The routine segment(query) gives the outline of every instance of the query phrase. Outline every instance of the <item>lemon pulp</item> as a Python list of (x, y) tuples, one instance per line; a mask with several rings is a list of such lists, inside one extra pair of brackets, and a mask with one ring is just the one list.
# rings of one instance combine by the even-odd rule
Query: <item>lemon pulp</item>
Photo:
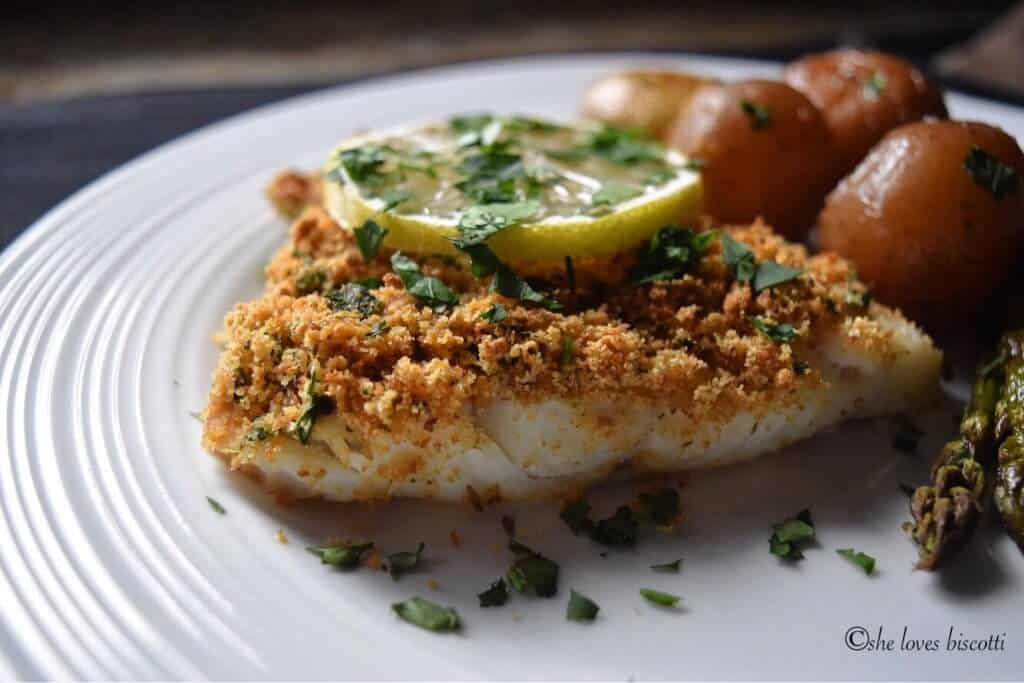
[(388, 231), (384, 246), (414, 253), (458, 254), (453, 244), (468, 213), (502, 209), (514, 218), (488, 238), (487, 244), (500, 258), (518, 262), (561, 262), (566, 257), (605, 257), (646, 242), (664, 225), (684, 225), (699, 212), (702, 199), (701, 179), (682, 155), (629, 132), (587, 124), (563, 125), (531, 118), (479, 115), (453, 118), (447, 122), (369, 134), (346, 141), (333, 152), (325, 169), (325, 198), (329, 213), (351, 229), (371, 219)]

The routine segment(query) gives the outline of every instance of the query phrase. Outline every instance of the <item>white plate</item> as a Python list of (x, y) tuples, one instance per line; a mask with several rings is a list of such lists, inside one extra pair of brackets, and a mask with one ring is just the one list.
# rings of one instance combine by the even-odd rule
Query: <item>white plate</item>
[[(370, 511), (354, 506), (279, 506), (200, 450), (200, 425), (189, 413), (202, 409), (217, 351), (209, 339), (231, 304), (260, 292), (262, 265), (286, 232), (260, 196), (270, 173), (286, 165), (316, 166), (332, 144), (357, 130), (483, 109), (571, 116), (586, 84), (601, 73), (631, 64), (660, 63), (731, 77), (776, 73), (774, 65), (723, 59), (619, 55), (548, 57), (463, 65), (374, 80), (289, 100), (204, 129), (146, 155), (86, 188), (48, 214), (0, 257), (0, 569), (0, 676), (102, 678), (664, 678), (995, 678), (1019, 676), (1023, 668), (1024, 560), (999, 531), (984, 533), (952, 571), (936, 576), (910, 571), (915, 552), (900, 530), (907, 506), (896, 482), (919, 480), (937, 446), (952, 430), (952, 406), (921, 421), (931, 426), (917, 460), (892, 451), (885, 423), (851, 425), (745, 467), (693, 476), (684, 491), (687, 519), (680, 536), (645, 536), (636, 552), (609, 552), (568, 534), (552, 505), (515, 509), (524, 540), (562, 563), (561, 593), (553, 600), (514, 598), (502, 609), (479, 610), (475, 598), (508, 564), (498, 510), (483, 512), (404, 501)], [(330, 535), (373, 538), (387, 550), (427, 542), (430, 571), (394, 581), (370, 569), (346, 574), (324, 568), (302, 547)], [(814, 513), (822, 546), (792, 568), (768, 554), (769, 525), (808, 505)], [(461, 635), (433, 635), (397, 621), (388, 605), (417, 593), (458, 608), (467, 626)], [(957, 116), (993, 122), (1024, 139), (1024, 113), (1010, 107), (952, 94), (949, 108)], [(1006, 651), (984, 654), (944, 651), (949, 628), (974, 639), (1005, 634)], [(592, 626), (567, 622), (563, 616), (570, 586), (599, 601), (603, 611)], [(896, 638), (897, 652), (855, 652), (844, 641), (854, 626)], [(649, 606), (636, 593), (644, 585), (681, 593), (687, 607), (676, 613)], [(834, 554), (849, 545), (876, 555), (881, 571), (870, 579)], [(898, 650), (904, 626), (912, 638), (939, 638), (940, 652), (910, 653)], [(679, 576), (654, 574), (647, 566), (682, 556), (686, 560)], [(223, 503), (228, 515), (216, 515), (206, 503), (208, 494)], [(626, 489), (610, 487), (604, 505), (624, 498)], [(447, 540), (453, 528), (465, 539), (458, 550)], [(279, 528), (291, 539), (286, 546), (274, 541)]]

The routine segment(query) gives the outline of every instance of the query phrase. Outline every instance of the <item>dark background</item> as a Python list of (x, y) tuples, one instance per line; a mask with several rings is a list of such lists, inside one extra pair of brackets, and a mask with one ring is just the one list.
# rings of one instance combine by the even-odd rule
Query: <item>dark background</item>
[[(197, 127), (253, 107), (299, 93), (376, 74), (466, 60), (525, 54), (611, 50), (683, 51), (783, 59), (841, 44), (874, 46), (905, 55), (953, 87), (1020, 102), (1013, 79), (1024, 78), (1013, 59), (993, 58), (971, 70), (971, 42), (1012, 13), (1013, 2), (636, 2), (632, 3), (550, 2), (471, 3), (457, 0), (443, 3), (258, 2), (241, 4), (194, 2), (93, 6), (79, 3), (15, 6), (4, 11), (0, 34), (0, 249), (58, 201), (98, 176), (141, 153)], [(1024, 37), (1009, 42), (1024, 51)], [(1014, 12), (1024, 20), (1024, 3)]]

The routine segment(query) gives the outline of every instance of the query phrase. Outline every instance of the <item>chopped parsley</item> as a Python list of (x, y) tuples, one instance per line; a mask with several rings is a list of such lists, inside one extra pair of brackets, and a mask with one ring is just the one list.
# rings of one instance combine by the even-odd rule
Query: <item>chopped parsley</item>
[(760, 264), (757, 268), (753, 281), (753, 287), (755, 292), (759, 292), (763, 290), (795, 279), (803, 273), (802, 269), (786, 266), (769, 260)]
[(644, 184), (649, 185), (661, 185), (670, 181), (677, 177), (677, 171), (671, 168), (667, 168), (655, 172), (645, 179)]
[(761, 316), (750, 316), (749, 320), (755, 329), (773, 341), (780, 344), (792, 342), (798, 335), (796, 330), (790, 323), (778, 323)]
[(722, 232), (720, 236), (723, 262), (731, 271), (738, 282), (751, 284), (755, 292), (761, 291), (795, 279), (803, 274), (803, 270), (783, 265), (771, 260), (758, 264), (752, 251), (748, 246), (734, 238), (726, 232)]
[(763, 129), (771, 125), (772, 121), (772, 111), (768, 106), (755, 103), (748, 100), (742, 100), (741, 105), (742, 112), (747, 115), (752, 129), (757, 130)]
[(307, 551), (319, 557), (322, 564), (333, 566), (342, 569), (353, 569), (359, 566), (363, 555), (375, 546), (372, 542), (359, 544), (341, 543), (307, 547)]
[(679, 596), (649, 588), (640, 588), (640, 595), (650, 602), (661, 606), (670, 607), (676, 606), (681, 600)]
[(482, 608), (501, 606), (506, 604), (509, 596), (506, 582), (500, 577), (496, 582), (492, 583), (488, 589), (478, 595), (479, 605)]
[(381, 303), (368, 288), (361, 284), (354, 282), (349, 282), (336, 289), (330, 291), (325, 296), (332, 311), (351, 311), (359, 313), (363, 318), (378, 312), (381, 307)]
[(574, 356), (575, 341), (572, 336), (563, 333), (562, 337), (561, 350), (559, 361), (559, 368), (563, 370), (573, 362)]
[(989, 191), (997, 201), (1008, 195), (1019, 191), (1021, 184), (1021, 179), (1016, 169), (1003, 163), (998, 159), (976, 145), (972, 145), (963, 163), (964, 168), (977, 185)]
[(511, 538), (509, 548), (517, 557), (505, 576), (509, 584), (520, 593), (526, 593), (532, 590), (538, 597), (553, 597), (557, 592), (557, 587), (559, 571), (559, 565), (551, 560), (539, 554)]
[(864, 93), (876, 99), (886, 90), (888, 83), (886, 75), (879, 71), (874, 71), (869, 77), (864, 80), (863, 85)]
[(613, 515), (590, 526), (589, 533), (591, 539), (598, 543), (611, 547), (632, 547), (636, 545), (638, 530), (638, 520), (632, 509), (627, 504), (619, 507)]
[(463, 213), (458, 224), (460, 236), (453, 240), (456, 246), (461, 249), (482, 244), (489, 238), (498, 232), (510, 226), (521, 223), (536, 214), (540, 208), (540, 203), (536, 200), (526, 200), (517, 202), (484, 204), (471, 207)]
[(567, 524), (572, 532), (576, 535), (590, 528), (591, 522), (589, 518), (590, 506), (585, 498), (580, 498), (563, 506), (560, 515), (561, 519)]
[(591, 212), (607, 209), (625, 201), (636, 197), (642, 194), (642, 190), (630, 186), (625, 184), (613, 181), (605, 182), (591, 197)]
[(298, 271), (295, 277), (295, 282), (296, 292), (298, 296), (304, 296), (321, 290), (326, 282), (327, 278), (326, 272), (319, 268), (311, 266), (307, 266)]
[(622, 165), (632, 165), (645, 162), (662, 162), (664, 158), (664, 148), (657, 142), (648, 138), (643, 131), (619, 128), (605, 125), (589, 134), (581, 147), (582, 151), (594, 154), (614, 163)]
[(456, 168), (457, 172), (465, 177), (455, 186), (469, 198), (481, 203), (514, 203), (518, 198), (516, 190), (516, 180), (525, 176), (525, 170), (520, 155), (488, 150), (481, 153), (468, 156), (462, 160)]
[(362, 146), (344, 150), (340, 155), (340, 162), (349, 178), (358, 183), (375, 180), (379, 178), (382, 165), (386, 163), (388, 156), (393, 150), (385, 145), (367, 144)]
[(460, 620), (459, 616), (454, 608), (442, 606), (417, 596), (392, 605), (392, 609), (399, 617), (408, 622), (425, 629), (437, 632), (458, 630), (460, 626)]
[(528, 281), (519, 277), (506, 265), (498, 261), (492, 282), (491, 289), (505, 296), (525, 302), (539, 305), (550, 310), (558, 310), (563, 307), (559, 302), (534, 288)]
[(310, 363), (309, 377), (304, 389), (304, 397), (301, 414), (288, 428), (289, 433), (304, 444), (308, 443), (312, 432), (316, 416), (329, 408), (330, 400), (321, 394), (319, 386), (320, 381), (319, 370), (319, 364), (315, 359)]
[(420, 542), (415, 552), (403, 551), (391, 554), (387, 557), (389, 574), (394, 580), (398, 580), (401, 576), (414, 570), (419, 564), (425, 544)]
[(439, 312), (450, 306), (458, 303), (458, 296), (437, 278), (425, 276), (415, 262), (400, 252), (395, 252), (391, 258), (392, 269), (399, 277), (408, 292), (422, 302)]
[(770, 539), (770, 553), (779, 557), (788, 560), (800, 560), (804, 558), (802, 549), (815, 538), (815, 529), (808, 509), (804, 509), (796, 517), (785, 520), (773, 526), (773, 533)]
[(723, 231), (720, 235), (720, 241), (722, 248), (722, 257), (725, 264), (732, 272), (736, 280), (742, 283), (751, 283), (756, 273), (757, 266), (753, 251), (743, 243), (737, 240), (727, 233)]
[(357, 245), (366, 263), (373, 261), (379, 251), (384, 239), (389, 231), (371, 219), (367, 219), (362, 226), (354, 229), (353, 232), (356, 239)]
[(387, 332), (389, 328), (388, 323), (384, 320), (379, 320), (371, 326), (367, 334), (367, 338), (373, 338), (381, 336)]
[(875, 571), (876, 562), (875, 558), (862, 552), (856, 551), (853, 548), (837, 549), (837, 554), (854, 564), (860, 567), (867, 575), (871, 575)]
[(568, 620), (577, 621), (593, 621), (596, 617), (600, 608), (596, 603), (587, 597), (571, 589), (570, 597), (568, 602), (566, 616)]
[(406, 190), (395, 189), (384, 192), (380, 198), (384, 203), (383, 211), (388, 211), (413, 198), (414, 194), (410, 191)]
[(715, 233), (711, 231), (696, 233), (690, 229), (671, 226), (666, 226), (659, 230), (639, 255), (638, 264), (630, 271), (630, 284), (640, 285), (677, 278), (689, 271), (702, 257)]
[(218, 501), (211, 497), (207, 496), (206, 499), (210, 507), (217, 513), (222, 515), (226, 514), (226, 510)]
[(891, 430), (891, 445), (895, 449), (908, 454), (912, 454), (916, 453), (918, 444), (924, 433), (921, 429), (915, 425), (907, 415), (898, 415), (891, 418), (890, 424)]
[(683, 560), (681, 558), (668, 563), (653, 565), (650, 568), (655, 571), (663, 572), (678, 573), (680, 572), (682, 563)]
[(500, 303), (494, 303), (478, 317), (481, 319), (491, 323), (498, 323), (508, 318), (508, 314), (507, 309)]
[(474, 132), (480, 131), (494, 119), (494, 115), (484, 112), (453, 116), (448, 121), (450, 127), (457, 133)]

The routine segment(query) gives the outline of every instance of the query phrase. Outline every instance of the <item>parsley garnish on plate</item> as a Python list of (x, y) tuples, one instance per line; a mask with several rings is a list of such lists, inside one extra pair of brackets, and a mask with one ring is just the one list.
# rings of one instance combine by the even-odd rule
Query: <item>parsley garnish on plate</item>
[(307, 551), (319, 557), (322, 563), (328, 565), (343, 569), (353, 569), (359, 565), (363, 555), (375, 546), (371, 541), (363, 544), (341, 543), (307, 547)]
[(488, 589), (478, 595), (479, 605), (482, 608), (501, 606), (506, 604), (509, 596), (506, 583), (501, 577), (496, 582), (492, 583)]
[(750, 284), (756, 293), (761, 291), (796, 279), (803, 274), (803, 270), (783, 265), (771, 260), (767, 260), (758, 265), (752, 250), (746, 245), (725, 232), (721, 232), (720, 241), (722, 248), (722, 257), (725, 264), (731, 271), (738, 282)]
[(977, 185), (989, 191), (997, 201), (1008, 195), (1019, 191), (1021, 184), (1021, 179), (1016, 169), (1003, 163), (997, 158), (976, 145), (972, 145), (963, 163), (964, 168)]
[(415, 552), (403, 551), (391, 554), (387, 557), (389, 575), (395, 580), (398, 580), (401, 576), (414, 570), (419, 564), (425, 544), (420, 542)]
[(794, 340), (798, 335), (796, 330), (790, 323), (779, 323), (760, 316), (750, 316), (749, 319), (754, 328), (776, 343), (788, 343)]
[(350, 179), (358, 183), (374, 179), (380, 175), (380, 168), (387, 160), (387, 156), (392, 150), (387, 145), (367, 144), (361, 146), (345, 150), (340, 155), (340, 162)]
[(668, 563), (653, 565), (650, 568), (655, 571), (677, 573), (681, 571), (682, 560), (681, 558)]
[(302, 411), (297, 419), (288, 428), (289, 433), (305, 445), (311, 436), (316, 416), (321, 412), (325, 412), (329, 407), (330, 399), (322, 395), (319, 385), (321, 380), (319, 363), (315, 358), (310, 364), (308, 380), (303, 391), (304, 396)]
[(773, 525), (773, 533), (770, 539), (770, 553), (779, 557), (788, 560), (799, 560), (805, 558), (801, 550), (815, 538), (815, 530), (809, 510), (805, 509), (795, 517)]
[(701, 259), (715, 233), (711, 231), (696, 233), (689, 229), (672, 226), (667, 226), (660, 229), (641, 252), (637, 264), (630, 272), (630, 284), (640, 285), (680, 277)]
[(380, 198), (384, 203), (383, 211), (388, 211), (413, 198), (414, 194), (410, 191), (406, 190), (395, 189), (389, 190), (383, 193)]
[(641, 588), (639, 591), (641, 596), (650, 602), (661, 606), (670, 607), (676, 606), (681, 600), (679, 596), (649, 588)]
[(632, 547), (636, 545), (638, 530), (638, 521), (632, 509), (627, 504), (619, 507), (613, 515), (589, 526), (589, 534), (592, 540), (603, 545), (614, 547)]
[(630, 199), (634, 198), (642, 194), (642, 190), (636, 188), (619, 182), (612, 181), (608, 181), (592, 194), (591, 199), (591, 212), (604, 209), (611, 210), (611, 207)]
[(591, 522), (589, 518), (590, 506), (585, 498), (580, 498), (563, 506), (560, 515), (561, 519), (567, 524), (572, 532), (577, 535), (580, 533), (589, 529)]
[(357, 245), (366, 263), (371, 262), (377, 255), (385, 237), (390, 232), (371, 219), (367, 219), (360, 227), (354, 228), (353, 233), (356, 239)]
[(589, 134), (581, 147), (583, 151), (594, 154), (614, 163), (622, 165), (632, 165), (645, 162), (662, 162), (664, 157), (664, 148), (657, 142), (647, 137), (645, 132), (637, 130), (620, 128), (605, 125)]
[(525, 200), (516, 202), (483, 204), (472, 206), (463, 213), (458, 224), (459, 236), (452, 241), (459, 249), (482, 244), (490, 237), (506, 228), (523, 222), (535, 215), (540, 210), (540, 203), (536, 200)]
[(359, 313), (363, 318), (378, 312), (381, 307), (381, 303), (371, 292), (368, 288), (361, 284), (354, 282), (349, 282), (336, 289), (329, 291), (325, 296), (332, 311), (351, 311)]
[(460, 619), (455, 609), (450, 607), (445, 607), (417, 596), (392, 605), (392, 609), (399, 617), (408, 622), (425, 629), (438, 632), (459, 630), (460, 624)]
[(768, 106), (755, 103), (744, 99), (741, 103), (741, 109), (747, 116), (750, 121), (751, 128), (755, 130), (759, 130), (770, 126), (772, 122), (772, 111)]
[(508, 314), (507, 309), (500, 303), (494, 303), (478, 317), (481, 319), (491, 323), (498, 323), (508, 318)]
[(538, 597), (553, 597), (557, 592), (557, 587), (559, 571), (559, 565), (511, 538), (508, 548), (518, 557), (508, 571), (506, 576), (508, 583), (520, 593), (526, 593), (532, 590)]
[(218, 501), (211, 497), (207, 496), (206, 499), (210, 507), (217, 513), (222, 515), (226, 514), (226, 510)]
[(399, 276), (408, 292), (422, 302), (428, 305), (436, 311), (441, 311), (448, 307), (458, 303), (458, 296), (453, 292), (442, 282), (436, 278), (424, 275), (416, 263), (400, 252), (395, 252), (391, 258), (392, 270)]
[(577, 621), (593, 621), (596, 617), (600, 608), (596, 603), (587, 597), (571, 589), (570, 597), (568, 602), (566, 616), (568, 620)]
[(837, 554), (853, 563), (861, 568), (867, 575), (871, 575), (875, 571), (876, 559), (862, 552), (856, 551), (852, 548), (838, 549)]
[(757, 268), (753, 281), (754, 292), (758, 292), (795, 279), (803, 273), (802, 269), (786, 266), (771, 260), (769, 260), (760, 264)]
[(559, 361), (559, 368), (563, 370), (573, 362), (575, 350), (575, 339), (570, 335), (563, 333), (562, 337), (561, 350)]

